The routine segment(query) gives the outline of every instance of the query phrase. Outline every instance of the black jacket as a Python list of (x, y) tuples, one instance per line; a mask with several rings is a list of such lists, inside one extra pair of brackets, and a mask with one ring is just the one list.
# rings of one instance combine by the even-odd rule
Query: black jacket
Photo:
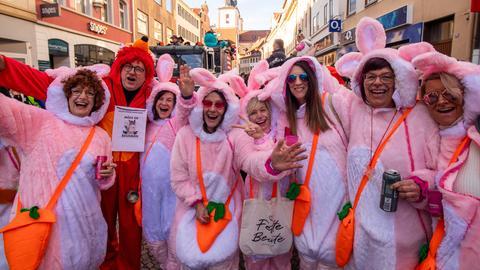
[(271, 55), (267, 59), (270, 68), (276, 67), (280, 66), (285, 62), (286, 56), (284, 49), (282, 48), (283, 49), (278, 49), (273, 51)]

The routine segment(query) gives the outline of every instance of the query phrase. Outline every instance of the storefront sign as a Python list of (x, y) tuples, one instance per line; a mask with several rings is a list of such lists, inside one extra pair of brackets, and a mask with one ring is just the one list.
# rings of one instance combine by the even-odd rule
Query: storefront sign
[(342, 29), (341, 24), (341, 20), (339, 19), (330, 19), (329, 22), (329, 32), (341, 32)]
[(345, 32), (343, 32), (340, 38), (340, 42), (341, 44), (350, 43), (354, 41), (355, 41), (355, 33), (356, 27)]
[(386, 30), (407, 24), (411, 24), (412, 22), (412, 8), (407, 5), (400, 8), (386, 14), (377, 18), (378, 21), (384, 26), (385, 30)]
[(40, 7), (40, 13), (42, 18), (47, 17), (56, 17), (60, 16), (60, 7), (58, 3), (55, 3), (51, 4), (41, 4)]
[(88, 29), (93, 32), (97, 33), (101, 35), (105, 35), (107, 32), (108, 27), (104, 26), (105, 25), (98, 24), (92, 21), (91, 20), (88, 24)]
[(49, 38), (48, 43), (49, 54), (55, 56), (68, 56), (69, 54), (69, 52), (68, 43), (62, 40), (58, 39), (50, 39)]

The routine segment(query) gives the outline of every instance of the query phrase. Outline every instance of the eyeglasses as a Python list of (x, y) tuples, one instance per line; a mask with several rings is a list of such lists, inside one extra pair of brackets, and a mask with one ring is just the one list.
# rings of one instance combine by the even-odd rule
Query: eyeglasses
[(370, 84), (374, 83), (378, 77), (379, 79), (380, 77), (380, 81), (385, 84), (388, 84), (393, 82), (395, 78), (393, 74), (386, 74), (376, 75), (371, 73), (367, 73), (364, 77), (364, 79), (365, 83)]
[(145, 72), (145, 69), (139, 66), (134, 66), (130, 64), (125, 64), (123, 67), (126, 72), (130, 72), (133, 69), (136, 74), (141, 74)]
[(221, 109), (225, 108), (225, 103), (223, 102), (217, 102), (213, 103), (212, 101), (208, 100), (203, 100), (202, 103), (204, 107), (205, 108), (209, 108), (213, 105), (216, 109)]
[(80, 88), (76, 87), (71, 89), (71, 95), (76, 97), (81, 95), (84, 91), (85, 92), (87, 97), (95, 97), (96, 93), (97, 92), (91, 89), (85, 88)]
[(302, 73), (298, 75), (294, 74), (292, 74), (288, 75), (287, 80), (288, 83), (292, 83), (296, 81), (297, 79), (297, 77), (299, 77), (301, 81), (306, 82), (304, 81), (308, 81), (308, 79), (309, 79), (307, 74), (306, 73)]
[(431, 92), (429, 93), (424, 95), (423, 100), (426, 105), (432, 106), (436, 104), (439, 100), (440, 95), (445, 99), (450, 102), (452, 103), (456, 103), (457, 102), (457, 98), (445, 89), (441, 91)]

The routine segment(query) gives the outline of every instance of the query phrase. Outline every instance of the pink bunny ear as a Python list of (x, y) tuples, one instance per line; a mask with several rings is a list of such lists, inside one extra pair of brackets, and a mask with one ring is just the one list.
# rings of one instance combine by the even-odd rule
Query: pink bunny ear
[(207, 70), (202, 68), (195, 68), (190, 71), (190, 75), (196, 83), (197, 83), (201, 86), (206, 87), (212, 87), (213, 85), (217, 80), (217, 78), (211, 73)]
[(74, 69), (63, 66), (55, 69), (48, 69), (45, 71), (48, 76), (55, 79), (56, 78), (62, 76), (66, 76), (74, 72)]
[[(259, 85), (264, 85), (268, 82), (274, 79), (279, 76), (278, 75), (280, 70), (280, 67), (274, 67), (276, 68), (271, 68), (262, 73), (257, 75), (258, 76), (254, 76), (254, 78)], [(251, 78), (252, 78), (251, 74), (250, 77)]]
[(243, 78), (238, 75), (231, 74), (229, 73), (225, 73), (227, 74), (222, 74), (219, 78), (220, 81), (228, 83), (230, 86), (238, 96), (242, 98), (248, 94), (249, 90), (245, 84)]
[(250, 73), (248, 81), (248, 88), (251, 90), (256, 90), (260, 88), (261, 86), (262, 85), (258, 83), (256, 79), (256, 76), (268, 70), (269, 66), (268, 61), (264, 60), (258, 62), (253, 68)]
[(424, 74), (430, 74), (438, 72), (447, 70), (451, 66), (455, 65), (457, 62), (457, 60), (451, 57), (445, 55), (435, 51), (434, 52), (430, 52), (419, 55), (412, 60), (412, 64)]
[(411, 62), (413, 58), (421, 54), (435, 51), (434, 47), (429, 43), (425, 42), (418, 42), (420, 43), (415, 43), (406, 45), (399, 48), (398, 50), (400, 57), (410, 62)]
[(381, 23), (376, 20), (369, 17), (363, 17), (357, 25), (356, 32), (355, 31), (356, 37), (356, 44), (360, 52), (364, 54), (376, 49), (380, 49), (385, 48), (386, 42), (386, 35), (383, 27)]
[(167, 82), (171, 79), (173, 74), (173, 70), (175, 63), (171, 56), (168, 54), (164, 54), (159, 57), (159, 58), (157, 62), (156, 71), (158, 80), (161, 82)]
[(352, 52), (344, 55), (335, 63), (335, 67), (337, 71), (341, 76), (345, 77), (352, 78), (363, 56), (361, 53), (356, 52)]
[(102, 64), (97, 64), (90, 66), (84, 68), (95, 72), (96, 72), (98, 76), (102, 78), (108, 75), (110, 71), (110, 67), (108, 65)]

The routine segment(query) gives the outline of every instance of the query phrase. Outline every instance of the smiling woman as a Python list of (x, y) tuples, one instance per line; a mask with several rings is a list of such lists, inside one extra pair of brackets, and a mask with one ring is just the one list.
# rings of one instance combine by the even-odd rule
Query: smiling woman
[(96, 74), (92, 71), (84, 69), (85, 70), (80, 70), (74, 75), (63, 81), (64, 83), (64, 92), (68, 100), (69, 109), (72, 114), (79, 117), (84, 117), (90, 115), (92, 111), (97, 111), (103, 104), (105, 93), (102, 87), (101, 81)]

